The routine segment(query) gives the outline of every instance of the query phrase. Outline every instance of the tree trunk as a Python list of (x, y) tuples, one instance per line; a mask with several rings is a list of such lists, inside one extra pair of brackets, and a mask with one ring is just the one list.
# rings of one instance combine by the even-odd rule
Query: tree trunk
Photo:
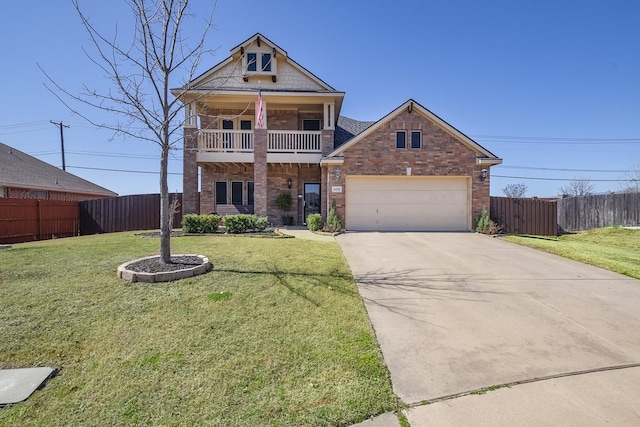
[(160, 225), (161, 229), (160, 246), (160, 256), (163, 263), (171, 263), (170, 235), (171, 233), (170, 220), (170, 216), (168, 182), (168, 164), (169, 144), (163, 144), (162, 149), (160, 166)]

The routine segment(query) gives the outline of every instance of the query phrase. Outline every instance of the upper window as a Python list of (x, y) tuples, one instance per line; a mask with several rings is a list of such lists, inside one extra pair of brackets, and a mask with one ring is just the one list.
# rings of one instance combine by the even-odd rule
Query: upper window
[(320, 120), (318, 119), (303, 119), (302, 123), (303, 125), (303, 129), (301, 130), (308, 131), (319, 131), (320, 129)]
[(266, 73), (270, 74), (275, 72), (275, 62), (273, 59), (272, 53), (260, 52), (248, 52), (246, 55), (246, 71), (249, 73)]
[(406, 147), (406, 138), (407, 136), (406, 131), (397, 131), (396, 134), (396, 148), (399, 149), (405, 149)]
[(422, 135), (421, 131), (412, 131), (411, 134), (411, 148), (414, 149), (420, 149), (421, 147), (421, 135)]

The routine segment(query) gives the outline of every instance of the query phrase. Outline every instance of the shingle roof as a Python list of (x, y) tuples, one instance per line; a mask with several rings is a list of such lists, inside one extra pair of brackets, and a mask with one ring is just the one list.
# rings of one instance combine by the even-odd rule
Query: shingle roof
[(7, 145), (0, 143), (0, 186), (75, 193), (112, 197), (118, 194), (53, 166)]
[(339, 116), (334, 137), (334, 149), (342, 145), (355, 136), (362, 132), (376, 122), (374, 121), (360, 121), (343, 116)]

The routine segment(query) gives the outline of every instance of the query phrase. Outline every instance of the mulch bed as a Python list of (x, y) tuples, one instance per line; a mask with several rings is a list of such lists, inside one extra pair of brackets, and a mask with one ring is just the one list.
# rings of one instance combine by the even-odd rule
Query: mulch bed
[(172, 256), (170, 264), (162, 262), (159, 256), (153, 258), (145, 259), (128, 265), (125, 270), (144, 273), (155, 273), (172, 271), (183, 270), (183, 269), (195, 267), (202, 264), (202, 258), (195, 256)]

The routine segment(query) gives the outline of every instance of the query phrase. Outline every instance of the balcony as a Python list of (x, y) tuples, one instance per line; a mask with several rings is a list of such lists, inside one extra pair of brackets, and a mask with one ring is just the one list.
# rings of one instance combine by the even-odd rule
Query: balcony
[[(200, 130), (198, 134), (198, 143), (197, 162), (231, 162), (254, 163), (254, 133), (250, 130)], [(322, 136), (322, 131), (271, 131), (267, 132), (268, 145), (267, 150), (267, 163), (319, 163), (322, 156), (321, 142)]]

